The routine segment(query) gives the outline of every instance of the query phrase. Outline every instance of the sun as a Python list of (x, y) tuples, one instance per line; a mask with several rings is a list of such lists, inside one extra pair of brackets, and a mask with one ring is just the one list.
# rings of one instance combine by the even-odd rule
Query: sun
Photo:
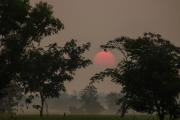
[(100, 51), (102, 52), (98, 52), (95, 56), (94, 59), (94, 63), (97, 67), (104, 68), (110, 68), (114, 67), (115, 63), (115, 58), (113, 54), (107, 51)]

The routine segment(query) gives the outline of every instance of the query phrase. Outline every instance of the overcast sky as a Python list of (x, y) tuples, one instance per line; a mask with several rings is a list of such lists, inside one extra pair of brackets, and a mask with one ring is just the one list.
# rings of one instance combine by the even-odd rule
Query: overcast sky
[[(143, 36), (143, 32), (151, 32), (159, 34), (164, 38), (171, 41), (174, 45), (180, 46), (180, 0), (41, 0), (43, 1), (48, 3), (53, 6), (54, 16), (60, 19), (63, 24), (65, 25), (65, 29), (61, 31), (56, 35), (51, 36), (44, 39), (41, 45), (44, 46), (56, 42), (59, 46), (63, 46), (66, 42), (72, 39), (78, 39), (78, 46), (91, 41), (91, 46), (90, 50), (84, 54), (85, 57), (90, 59), (93, 61), (94, 56), (100, 51), (99, 46), (102, 44), (106, 44), (107, 41), (112, 40), (117, 37), (123, 36), (127, 36), (132, 38), (136, 38), (139, 36)], [(95, 66), (96, 65), (92, 65), (84, 69), (82, 69), (77, 71), (73, 81), (69, 83), (65, 83), (66, 88), (68, 93), (72, 93), (72, 89), (79, 91), (89, 84), (90, 80), (89, 79), (96, 73), (102, 71)], [(99, 92), (103, 92), (107, 93), (111, 91), (119, 92), (122, 87), (111, 82), (109, 78), (106, 78), (104, 82), (100, 82), (99, 84), (95, 84)], [(114, 55), (117, 62), (122, 59), (122, 54), (118, 51), (111, 51)], [(30, 0), (32, 6), (40, 0)]]

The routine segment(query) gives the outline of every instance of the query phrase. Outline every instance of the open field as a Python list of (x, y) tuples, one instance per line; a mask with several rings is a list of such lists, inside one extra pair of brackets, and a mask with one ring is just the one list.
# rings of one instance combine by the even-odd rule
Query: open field
[[(18, 115), (13, 118), (10, 118), (10, 116), (0, 116), (0, 120), (148, 120), (148, 118), (149, 118), (149, 116), (143, 115), (138, 115), (134, 116), (130, 115), (125, 116), (125, 118), (120, 118), (119, 115), (66, 115), (65, 119), (64, 117), (63, 119), (63, 115), (48, 115), (50, 116), (44, 115), (43, 118), (41, 118), (37, 115)], [(149, 120), (157, 120), (159, 119), (155, 116), (154, 117), (150, 117), (152, 118), (150, 119)], [(166, 120), (168, 120), (167, 118)]]

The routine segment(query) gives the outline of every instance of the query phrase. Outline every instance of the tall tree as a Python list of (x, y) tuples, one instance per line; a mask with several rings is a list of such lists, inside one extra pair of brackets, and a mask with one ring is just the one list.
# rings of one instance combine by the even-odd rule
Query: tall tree
[(80, 91), (80, 100), (82, 103), (81, 109), (82, 108), (84, 109), (86, 114), (97, 114), (103, 110), (104, 110), (104, 108), (100, 103), (98, 100), (97, 88), (94, 87), (96, 86), (90, 85), (87, 86), (83, 89)]
[(52, 34), (57, 34), (59, 30), (63, 29), (64, 27), (60, 20), (56, 18), (53, 17), (53, 15), (52, 6), (47, 4), (46, 2), (41, 2), (37, 4), (33, 8), (30, 4), (29, 0), (0, 0), (0, 38), (0, 72), (0, 78), (1, 82), (0, 87), (0, 97), (5, 94), (3, 89), (7, 87), (7, 86), (12, 80), (17, 81), (20, 73), (21, 71), (22, 65), (21, 63), (22, 55), (27, 51), (28, 47), (32, 46), (33, 44), (40, 43), (43, 38)]
[[(114, 40), (110, 41), (105, 45), (100, 46), (104, 49), (107, 48), (113, 49), (117, 49), (121, 51), (125, 57), (117, 66), (116, 68), (112, 69), (107, 69), (103, 72), (97, 74), (90, 79), (94, 82), (97, 80), (103, 80), (104, 76), (109, 76), (112, 78), (112, 82), (123, 85), (122, 93), (124, 93), (130, 107), (139, 112), (143, 112), (151, 114), (157, 111), (160, 120), (164, 120), (164, 116), (168, 115), (172, 116), (171, 118), (179, 116), (179, 104), (177, 98), (180, 92), (180, 78), (179, 74), (180, 66), (180, 48), (170, 43), (170, 41), (164, 39), (158, 34), (149, 33), (145, 33), (143, 37), (138, 37), (137, 39), (133, 39), (126, 37), (121, 37)], [(172, 115), (172, 109), (175, 109), (175, 113)]]
[[(46, 99), (51, 98), (58, 98), (60, 94), (60, 91), (66, 91), (64, 84), (65, 81), (72, 81), (74, 76), (77, 69), (84, 68), (93, 63), (90, 61), (92, 60), (86, 59), (81, 55), (87, 50), (89, 50), (90, 44), (91, 43), (84, 44), (81, 46), (77, 46), (76, 41), (77, 40), (70, 40), (72, 41), (66, 43), (63, 47), (58, 47), (56, 43), (47, 46), (47, 50), (45, 50), (41, 47), (29, 49), (25, 55), (24, 56), (21, 63), (24, 67), (23, 66), (23, 70), (20, 75), (21, 80), (25, 89), (25, 93), (32, 93), (36, 94), (37, 92), (40, 97), (41, 101), (41, 105), (37, 105), (33, 107), (41, 109), (40, 110), (40, 117), (44, 116), (43, 115), (43, 110), (45, 102), (46, 104)], [(29, 102), (29, 100), (26, 101)]]

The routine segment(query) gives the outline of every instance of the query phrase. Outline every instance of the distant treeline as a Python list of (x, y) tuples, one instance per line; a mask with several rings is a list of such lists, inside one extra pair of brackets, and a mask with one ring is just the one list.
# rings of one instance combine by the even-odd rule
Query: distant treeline
[[(73, 90), (72, 94), (69, 94), (65, 92), (60, 92), (60, 94), (61, 94), (59, 98), (49, 99), (47, 101), (49, 111), (50, 110), (67, 111), (71, 114), (85, 114), (84, 109), (82, 107), (83, 103), (81, 97), (81, 93), (76, 91), (77, 90)], [(97, 95), (98, 96), (97, 99), (99, 103), (99, 104), (103, 106), (103, 109), (100, 111), (96, 111), (97, 113), (102, 112), (114, 113), (115, 115), (117, 112), (119, 108), (120, 110), (120, 106), (116, 104), (117, 99), (121, 98), (123, 95), (119, 93), (115, 92), (106, 93), (102, 92), (98, 92)], [(35, 97), (32, 104), (34, 103), (38, 104), (40, 103), (40, 99), (36, 98)], [(91, 106), (90, 104), (89, 106)], [(96, 109), (95, 107), (94, 109)], [(91, 111), (90, 112), (91, 114)]]

